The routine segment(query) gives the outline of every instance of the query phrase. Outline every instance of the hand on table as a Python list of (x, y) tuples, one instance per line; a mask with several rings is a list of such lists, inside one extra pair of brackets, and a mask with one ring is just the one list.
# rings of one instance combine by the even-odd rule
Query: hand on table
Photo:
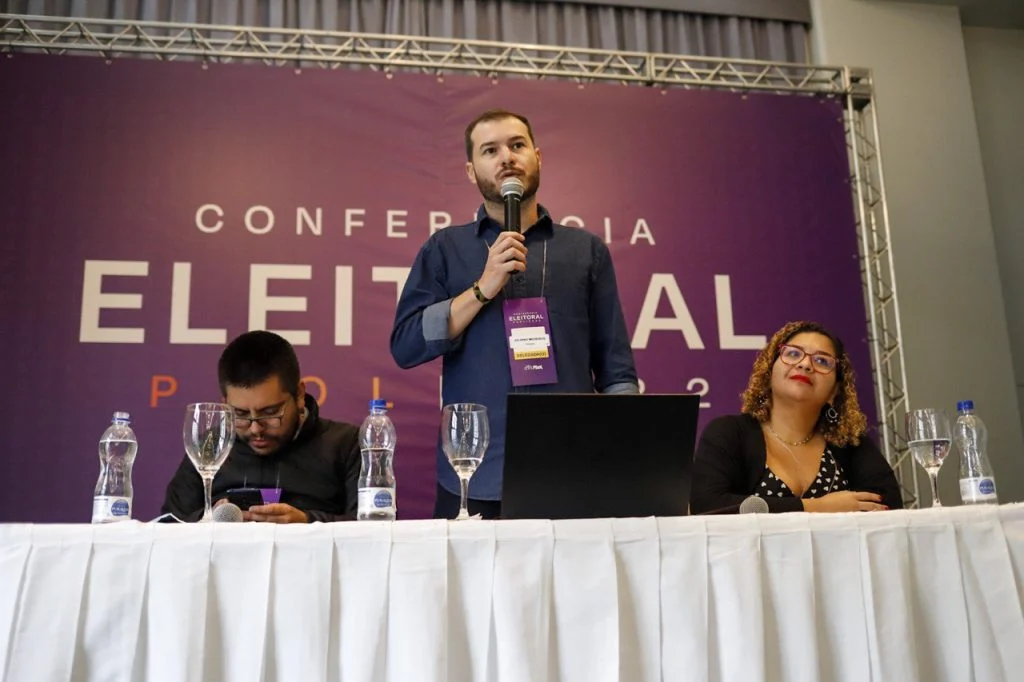
[(880, 495), (868, 492), (850, 491), (837, 491), (818, 498), (806, 499), (802, 501), (805, 511), (814, 512), (839, 512), (862, 511), (877, 511), (888, 510), (888, 507), (881, 503), (882, 499)]
[(282, 503), (258, 505), (251, 506), (248, 510), (243, 512), (243, 521), (279, 523), (308, 523), (308, 517), (304, 512), (288, 504)]

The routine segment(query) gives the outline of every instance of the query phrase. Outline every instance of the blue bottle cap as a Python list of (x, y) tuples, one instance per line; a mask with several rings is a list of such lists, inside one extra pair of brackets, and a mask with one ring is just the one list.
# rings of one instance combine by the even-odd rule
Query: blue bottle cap
[(972, 400), (964, 400), (957, 403), (957, 411), (961, 412), (965, 410), (974, 410), (974, 405)]
[(371, 410), (376, 409), (387, 409), (387, 401), (384, 399), (374, 399), (369, 402), (369, 407)]

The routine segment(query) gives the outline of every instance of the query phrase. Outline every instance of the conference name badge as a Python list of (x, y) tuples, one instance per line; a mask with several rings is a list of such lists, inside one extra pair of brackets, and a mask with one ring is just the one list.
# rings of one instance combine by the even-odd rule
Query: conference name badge
[(514, 387), (555, 383), (557, 379), (556, 366), (551, 339), (550, 324), (546, 300), (542, 297), (506, 299), (502, 302), (508, 348), (512, 382)]
[(259, 488), (264, 505), (272, 504), (276, 504), (280, 502), (282, 492), (282, 488)]

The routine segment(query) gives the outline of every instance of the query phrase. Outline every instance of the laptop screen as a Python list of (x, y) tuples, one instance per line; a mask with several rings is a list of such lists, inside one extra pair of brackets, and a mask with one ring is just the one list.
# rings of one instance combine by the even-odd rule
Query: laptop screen
[(507, 401), (507, 426), (503, 479), (502, 518), (543, 518), (550, 519), (620, 517), (679, 516), (687, 514), (700, 399), (697, 395), (509, 393)]

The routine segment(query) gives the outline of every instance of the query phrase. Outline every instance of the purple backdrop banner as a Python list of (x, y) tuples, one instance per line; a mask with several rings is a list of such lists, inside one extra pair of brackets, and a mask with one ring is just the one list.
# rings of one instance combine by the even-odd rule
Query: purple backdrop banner
[(811, 98), (516, 80), (491, 80), (357, 71), (302, 71), (239, 65), (215, 65), (21, 55), (0, 61), (2, 256), (0, 275), (1, 347), (8, 369), (0, 406), (9, 439), (2, 459), (0, 521), (88, 521), (98, 468), (97, 443), (114, 410), (130, 410), (140, 443), (134, 474), (136, 518), (156, 516), (167, 481), (183, 456), (180, 432), (185, 403), (219, 399), (215, 366), (224, 343), (248, 329), (267, 327), (295, 343), (307, 384), (326, 417), (360, 423), (375, 391), (392, 402), (399, 439), (396, 462), (402, 517), (429, 516), (434, 490), (434, 449), (439, 411), (439, 361), (407, 372), (396, 368), (387, 348), (398, 293), (415, 254), (432, 230), (469, 221), (481, 199), (464, 174), (463, 128), (475, 114), (500, 105), (529, 115), (545, 160), (539, 197), (557, 220), (601, 235), (611, 248), (640, 376), (647, 392), (703, 393), (702, 421), (737, 409), (754, 357), (768, 335), (790, 319), (812, 318), (836, 330), (850, 346), (865, 409), (874, 415), (866, 329), (840, 105)]

